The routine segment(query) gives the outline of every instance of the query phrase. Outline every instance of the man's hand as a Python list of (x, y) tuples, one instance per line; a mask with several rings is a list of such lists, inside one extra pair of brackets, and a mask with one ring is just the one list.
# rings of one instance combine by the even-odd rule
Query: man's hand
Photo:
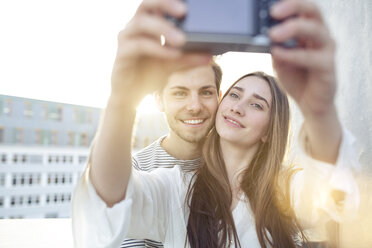
[[(176, 18), (180, 18), (186, 14), (186, 6), (182, 1), (176, 0), (144, 0), (139, 7), (136, 13), (125, 29), (121, 31), (118, 37), (118, 49), (112, 75), (112, 92), (111, 96), (120, 99), (124, 96), (133, 96), (131, 100), (135, 100), (136, 104), (146, 94), (151, 92), (158, 88), (161, 84), (165, 84), (170, 73), (183, 68), (207, 64), (212, 56), (203, 54), (186, 54), (182, 53), (181, 48), (186, 41), (184, 33), (180, 30), (172, 23), (165, 18), (166, 15), (171, 16)], [(161, 44), (161, 36), (165, 36), (165, 44)]]

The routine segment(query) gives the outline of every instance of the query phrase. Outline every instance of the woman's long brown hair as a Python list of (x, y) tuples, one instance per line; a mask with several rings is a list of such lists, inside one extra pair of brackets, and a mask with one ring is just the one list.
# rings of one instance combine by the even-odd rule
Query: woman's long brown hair
[[(239, 78), (233, 85), (245, 77), (254, 76), (265, 80), (270, 87), (272, 98), (272, 103), (267, 141), (260, 144), (259, 148), (251, 162), (242, 173), (242, 181), (240, 187), (248, 199), (255, 221), (255, 227), (261, 247), (283, 247), (287, 248), (296, 247), (293, 237), (299, 233), (304, 237), (290, 205), (289, 190), (289, 180), (292, 172), (283, 169), (282, 165), (288, 140), (290, 111), (287, 96), (280, 88), (274, 78), (262, 72), (254, 72)], [(190, 209), (190, 213), (187, 226), (187, 240), (192, 248), (219, 247), (229, 247), (231, 243), (235, 243), (236, 247), (241, 247), (238, 237), (231, 210), (232, 198), (232, 192), (220, 146), (219, 137), (215, 128), (213, 128), (206, 139), (203, 148), (203, 155), (204, 161), (197, 170), (188, 189), (186, 200)], [(288, 184), (284, 187), (279, 186), (279, 179)]]

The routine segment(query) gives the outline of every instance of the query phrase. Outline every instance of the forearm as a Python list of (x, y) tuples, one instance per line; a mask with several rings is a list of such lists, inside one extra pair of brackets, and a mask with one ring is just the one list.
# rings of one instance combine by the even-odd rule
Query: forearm
[(301, 134), (300, 138), (305, 147), (306, 152), (315, 159), (326, 162), (335, 164), (338, 156), (339, 147), (341, 143), (342, 135), (342, 130), (341, 125), (339, 121), (336, 109), (333, 104), (328, 110), (321, 113), (311, 114), (305, 114), (304, 117), (305, 121), (302, 127)]
[(109, 100), (95, 142), (95, 144), (92, 150), (90, 177), (93, 184), (99, 196), (105, 201), (109, 207), (124, 199), (127, 185), (129, 180), (131, 169), (131, 141), (132, 129), (135, 117), (135, 107), (133, 103), (130, 99), (123, 96), (121, 101), (111, 97)]

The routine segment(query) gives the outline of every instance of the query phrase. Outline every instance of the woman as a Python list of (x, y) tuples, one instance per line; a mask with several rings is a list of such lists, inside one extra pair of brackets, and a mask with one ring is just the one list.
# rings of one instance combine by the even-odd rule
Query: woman
[(255, 225), (260, 244), (263, 248), (267, 243), (276, 248), (280, 243), (283, 247), (294, 247), (293, 237), (301, 231), (290, 208), (289, 199), (279, 187), (278, 182), (288, 139), (289, 119), (289, 105), (286, 95), (279, 87), (274, 78), (259, 72), (244, 75), (233, 84), (221, 102), (216, 117), (216, 128), (212, 130), (204, 145), (203, 154), (205, 162), (198, 170), (195, 175), (195, 183), (190, 186), (188, 197), (190, 204), (191, 212), (188, 222), (188, 237), (193, 247), (221, 247), (227, 242), (238, 241), (237, 233), (231, 211), (244, 197), (250, 206), (255, 222), (248, 224)]
[[(164, 242), (164, 247), (225, 247), (231, 245), (237, 247), (294, 247), (294, 236), (301, 230), (291, 209), (293, 206), (302, 223), (313, 224), (322, 219), (323, 215), (338, 219), (348, 211), (354, 211), (358, 204), (357, 189), (351, 175), (350, 167), (356, 164), (349, 135), (341, 129), (334, 104), (334, 98), (336, 82), (334, 67), (334, 46), (318, 9), (307, 1), (290, 0), (281, 1), (274, 6), (271, 13), (277, 20), (295, 16), (270, 30), (270, 38), (279, 43), (295, 37), (299, 42), (299, 47), (291, 50), (278, 47), (272, 49), (273, 64), (283, 87), (294, 99), (304, 115), (303, 136), (308, 154), (303, 153), (300, 165), (303, 170), (293, 175), (290, 190), (280, 180), (290, 175), (285, 173), (281, 176), (281, 167), (288, 135), (288, 121), (289, 111), (286, 97), (271, 77), (258, 73), (243, 77), (232, 87), (222, 101), (216, 119), (216, 127), (206, 142), (204, 156), (205, 162), (196, 173), (184, 173), (177, 167), (170, 169), (161, 169), (148, 173), (131, 170), (131, 137), (136, 105), (143, 96), (164, 83), (171, 72), (184, 67), (208, 64), (211, 56), (200, 54), (184, 54), (181, 49), (186, 40), (182, 32), (165, 20), (164, 16), (169, 15), (178, 18), (186, 14), (186, 9), (179, 0), (144, 0), (133, 19), (119, 36), (119, 46), (112, 77), (112, 90), (101, 126), (91, 153), (91, 163), (78, 184), (73, 198), (73, 228), (76, 247), (118, 247), (124, 238), (147, 238)], [(345, 190), (345, 207), (339, 212), (329, 194), (332, 189)], [(166, 45), (159, 44), (160, 35), (166, 36)]]

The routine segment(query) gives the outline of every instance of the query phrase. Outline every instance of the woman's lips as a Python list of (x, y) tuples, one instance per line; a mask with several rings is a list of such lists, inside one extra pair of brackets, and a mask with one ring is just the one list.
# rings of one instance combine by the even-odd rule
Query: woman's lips
[(237, 120), (229, 116), (224, 116), (225, 121), (229, 124), (235, 127), (244, 128), (246, 127), (243, 125)]

